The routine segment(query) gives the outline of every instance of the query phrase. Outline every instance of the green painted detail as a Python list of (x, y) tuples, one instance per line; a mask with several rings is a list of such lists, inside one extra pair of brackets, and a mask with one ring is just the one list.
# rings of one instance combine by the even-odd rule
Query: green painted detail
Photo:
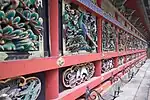
[(0, 0), (0, 51), (19, 51), (23, 52), (24, 50), (25, 52), (32, 51), (36, 51), (40, 48), (38, 44), (39, 40), (39, 36), (42, 36), (43, 24), (43, 20), (39, 15), (38, 10), (40, 6), (39, 5), (39, 0)]

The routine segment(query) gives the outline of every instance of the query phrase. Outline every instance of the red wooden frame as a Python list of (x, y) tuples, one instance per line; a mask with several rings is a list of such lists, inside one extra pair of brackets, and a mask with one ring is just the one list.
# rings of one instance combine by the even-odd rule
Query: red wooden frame
[[(111, 85), (109, 82), (102, 85), (101, 86), (100, 84), (112, 76), (123, 70), (134, 63), (142, 59), (146, 59), (146, 51), (145, 49), (139, 50), (134, 50), (119, 52), (118, 49), (114, 52), (102, 52), (102, 47), (101, 49), (102, 41), (101, 42), (102, 34), (102, 19), (106, 20), (115, 25), (116, 27), (126, 31), (129, 34), (131, 34), (140, 39), (143, 41), (145, 41), (140, 37), (134, 34), (126, 28), (125, 27), (120, 25), (117, 20), (108, 18), (101, 13), (99, 13), (95, 11), (90, 8), (85, 4), (81, 3), (80, 0), (71, 0), (75, 3), (80, 5), (84, 8), (88, 10), (96, 15), (98, 19), (98, 53), (74, 55), (70, 56), (62, 56), (65, 62), (63, 66), (59, 66), (57, 65), (57, 61), (59, 58), (59, 38), (58, 33), (59, 35), (59, 30), (58, 26), (59, 22), (58, 15), (59, 17), (58, 10), (58, 0), (49, 0), (48, 4), (49, 6), (49, 27), (50, 38), (51, 46), (50, 44), (51, 50), (51, 57), (45, 58), (38, 58), (27, 60), (23, 60), (4, 62), (0, 62), (1, 69), (0, 72), (0, 79), (4, 79), (12, 77), (34, 73), (41, 72), (45, 71), (45, 86), (46, 100), (56, 99), (58, 100), (62, 100), (75, 99), (84, 94), (88, 85), (91, 88), (93, 88), (99, 85), (100, 85), (100, 90), (101, 89), (106, 90), (104, 89)], [(96, 67), (95, 75), (91, 80), (84, 83), (72, 89), (69, 89), (59, 93), (59, 69), (63, 67), (67, 67), (73, 65), (82, 63), (86, 63), (84, 62), (94, 62)], [(115, 59), (115, 65), (117, 65), (119, 56), (124, 56), (130, 54), (135, 54), (138, 53), (143, 53), (142, 55), (137, 58), (130, 61), (120, 66), (113, 69), (106, 73), (102, 74), (101, 73), (101, 60), (104, 59), (108, 59), (114, 57)], [(98, 1), (98, 6), (100, 6), (96, 9), (100, 9), (101, 1), (102, 0), (96, 0)], [(128, 21), (125, 21), (129, 24), (135, 29)]]

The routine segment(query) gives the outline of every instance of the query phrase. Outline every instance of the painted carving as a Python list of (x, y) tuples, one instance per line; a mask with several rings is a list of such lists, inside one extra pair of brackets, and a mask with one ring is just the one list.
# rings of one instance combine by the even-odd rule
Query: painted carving
[(118, 35), (118, 47), (119, 51), (125, 51), (126, 47), (126, 33), (122, 31), (120, 31)]
[(132, 60), (132, 55), (126, 55), (126, 60), (127, 62)]
[(11, 53), (16, 51), (18, 52), (22, 52), (39, 51), (40, 49), (40, 48), (42, 40), (42, 32), (43, 26), (42, 28), (43, 20), (39, 15), (38, 11), (39, 7), (42, 7), (42, 1), (40, 0), (1, 0), (0, 3), (0, 51), (8, 53), (11, 52)]
[(131, 50), (132, 48), (133, 43), (132, 45), (133, 41), (132, 43), (133, 36), (129, 34), (127, 34), (126, 39), (127, 37), (126, 41), (127, 43), (126, 44), (126, 48), (127, 50)]
[(120, 56), (118, 60), (118, 64), (119, 66), (124, 64), (124, 60), (125, 62), (124, 56)]
[(87, 63), (83, 64), (75, 65), (70, 68), (69, 68), (63, 72), (63, 85), (68, 88), (72, 88), (78, 85), (79, 85), (84, 82), (87, 81), (93, 77), (95, 71), (95, 67), (93, 63)]
[(110, 70), (114, 68), (114, 60), (112, 59), (108, 59), (106, 60), (102, 60), (102, 73), (108, 72)]
[(40, 93), (41, 89), (41, 84), (40, 80), (36, 77), (27, 77), (29, 78), (21, 77), (17, 77), (19, 78), (14, 78), (0, 81), (0, 98), (3, 98), (5, 100), (36, 100), (38, 97)]
[(96, 21), (96, 17), (94, 16), (90, 13), (82, 9), (78, 6), (72, 3), (68, 3), (64, 1), (63, 6), (63, 19), (62, 17), (63, 23), (63, 29), (64, 45), (64, 49), (63, 47), (64, 54), (80, 53), (80, 51), (83, 52), (96, 52), (97, 42), (97, 34)]
[(107, 22), (103, 22), (102, 26), (103, 26), (102, 30), (103, 28), (102, 37), (102, 47), (103, 51), (115, 51), (116, 47), (116, 34), (114, 26), (113, 28), (112, 25)]

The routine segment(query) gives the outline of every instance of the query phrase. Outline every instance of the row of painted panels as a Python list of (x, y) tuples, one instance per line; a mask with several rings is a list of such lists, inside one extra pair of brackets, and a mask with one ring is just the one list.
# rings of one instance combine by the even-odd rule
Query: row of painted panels
[[(40, 100), (41, 97), (44, 100), (44, 93), (45, 89), (44, 82), (45, 82), (44, 73), (39, 73), (37, 74), (33, 74), (11, 78), (0, 80), (0, 98), (4, 98), (10, 100), (16, 99), (29, 100)], [(84, 63), (71, 66), (70, 66), (67, 68), (63, 68), (59, 69), (59, 90), (60, 94), (66, 91), (77, 89), (74, 87), (77, 87), (84, 84), (87, 81), (89, 81), (95, 77), (95, 73), (96, 69), (95, 62), (90, 62), (88, 63)], [(114, 63), (112, 59), (104, 60), (102, 60), (102, 72), (103, 78), (102, 80), (104, 81), (110, 78), (112, 76), (108, 74), (111, 71), (116, 74), (121, 71), (125, 68), (133, 64), (138, 64), (140, 60), (141, 59), (145, 58), (145, 54), (143, 53), (137, 53), (139, 54), (129, 55), (128, 55), (127, 60), (128, 58), (127, 62), (124, 62), (118, 66), (119, 69), (113, 71), (113, 69), (116, 69), (117, 67), (112, 64)], [(127, 65), (122, 70), (121, 66), (124, 66), (124, 64), (129, 64)], [(107, 69), (107, 67), (110, 67), (109, 70), (103, 70), (103, 68)], [(66, 94), (62, 96), (67, 96)], [(82, 95), (77, 95), (80, 96)]]
[[(138, 49), (143, 49), (147, 47), (147, 43), (136, 37), (126, 33), (127, 31), (122, 29), (118, 31), (112, 23), (117, 23), (118, 28), (122, 26), (115, 20), (111, 18), (106, 17), (102, 13), (101, 9), (88, 0), (78, 0), (75, 2), (69, 2), (65, 0), (62, 0), (60, 4), (61, 8), (62, 15), (59, 16), (61, 27), (58, 29), (61, 30), (59, 34), (59, 44), (61, 55), (66, 55), (92, 53), (96, 53), (99, 45), (98, 40), (102, 41), (101, 45), (102, 51), (124, 51)], [(0, 19), (1, 23), (0, 28), (0, 61), (13, 60), (28, 59), (40, 57), (46, 57), (50, 56), (50, 48), (49, 38), (48, 38), (50, 34), (48, 30), (48, 16), (46, 12), (47, 10), (47, 6), (46, 1), (42, 1), (37, 1), (29, 2), (23, 2), (19, 1), (15, 3), (18, 4), (14, 7), (12, 7), (12, 4), (5, 5), (4, 4), (0, 10)], [(102, 34), (98, 33), (97, 17), (95, 16), (94, 12), (96, 12), (100, 15), (105, 19), (102, 23)], [(76, 2), (79, 2), (85, 6), (86, 6), (93, 10), (92, 13), (76, 4)], [(102, 39), (98, 38), (98, 35), (102, 35)]]

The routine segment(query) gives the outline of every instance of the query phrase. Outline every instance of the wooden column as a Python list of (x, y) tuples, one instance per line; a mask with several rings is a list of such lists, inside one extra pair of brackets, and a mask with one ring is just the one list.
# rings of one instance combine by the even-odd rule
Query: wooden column
[[(59, 33), (58, 29), (59, 31), (58, 24), (58, 16), (59, 18), (58, 11), (58, 0), (49, 0), (49, 26), (50, 26), (49, 29), (50, 36), (51, 48), (51, 53), (50, 51), (51, 56), (58, 56), (59, 54), (59, 39), (58, 35), (59, 37), (58, 31)], [(47, 82), (45, 82), (46, 86), (45, 84), (46, 96), (46, 100), (50, 100), (55, 99), (58, 97), (59, 93), (59, 69), (55, 69), (53, 70), (47, 71), (45, 74), (45, 79), (46, 77), (45, 81)], [(50, 65), (49, 67), (51, 67)]]
[[(118, 36), (119, 36), (118, 32), (118, 28), (116, 27), (115, 26), (116, 34), (116, 51), (119, 55), (119, 53), (118, 40)], [(114, 66), (117, 67), (118, 65), (118, 61), (119, 57), (118, 56), (114, 58)]]
[[(97, 23), (97, 30), (98, 28), (97, 32), (98, 31), (97, 35), (98, 33), (98, 44), (97, 42), (98, 46), (98, 51), (97, 49), (98, 53), (102, 54), (102, 18), (98, 18)], [(96, 66), (96, 70), (95, 74), (96, 76), (100, 76), (101, 74), (101, 68), (102, 62), (100, 61), (96, 61), (96, 65), (94, 66)]]
[[(97, 45), (98, 43), (98, 49), (97, 47), (98, 51), (97, 49), (98, 53), (100, 53), (101, 56), (102, 52), (102, 17), (97, 17), (97, 27), (98, 41)], [(100, 76), (101, 74), (101, 70), (102, 62), (100, 61), (96, 61), (95, 65), (96, 67), (95, 72), (95, 76)], [(97, 0), (97, 3), (100, 8), (101, 6), (101, 4), (102, 0)]]

